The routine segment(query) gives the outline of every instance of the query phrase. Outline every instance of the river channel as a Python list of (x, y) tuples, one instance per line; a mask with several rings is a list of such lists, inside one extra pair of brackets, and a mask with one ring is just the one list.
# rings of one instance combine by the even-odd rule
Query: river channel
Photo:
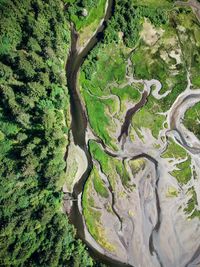
[[(95, 33), (87, 43), (85, 47), (79, 52), (78, 47), (78, 34), (75, 29), (73, 25), (71, 25), (71, 47), (69, 55), (66, 66), (66, 70), (67, 82), (70, 98), (71, 118), (72, 118), (71, 127), (74, 141), (75, 145), (78, 145), (84, 152), (87, 158), (88, 164), (87, 169), (78, 182), (74, 186), (72, 196), (73, 199), (78, 199), (82, 192), (86, 181), (89, 176), (93, 166), (92, 159), (87, 147), (86, 140), (87, 119), (86, 112), (81, 101), (78, 85), (78, 77), (80, 68), (84, 61), (87, 56), (90, 52), (97, 44), (101, 40), (103, 31), (106, 29), (107, 22), (112, 15), (113, 11), (114, 4), (114, 0), (108, 0), (107, 9), (104, 18), (101, 22), (99, 27)], [(89, 247), (91, 255), (98, 260), (103, 261), (110, 266), (114, 266), (125, 267), (131, 265), (124, 264), (107, 256), (100, 253), (87, 242), (85, 238), (84, 231), (85, 226), (84, 225), (83, 216), (80, 211), (78, 201), (73, 201), (69, 216), (70, 222), (74, 225), (77, 230), (77, 236), (83, 240)]]
[[(79, 180), (74, 186), (71, 194), (72, 202), (69, 215), (70, 222), (74, 225), (77, 230), (77, 236), (83, 240), (88, 245), (91, 255), (96, 259), (106, 263), (109, 266), (117, 267), (138, 266), (147, 266), (145, 262), (141, 263), (142, 258), (141, 253), (135, 250), (138, 255), (133, 255), (131, 246), (126, 248), (129, 255), (128, 260), (129, 264), (121, 262), (120, 258), (114, 257), (102, 248), (99, 249), (97, 242), (91, 237), (86, 237), (87, 229), (82, 212), (81, 199), (85, 184), (93, 167), (93, 160), (88, 149), (86, 138), (86, 132), (88, 125), (87, 114), (79, 92), (79, 83), (78, 81), (80, 69), (86, 58), (93, 48), (100, 42), (108, 21), (114, 12), (114, 0), (108, 0), (104, 18), (99, 25), (97, 30), (81, 50), (78, 46), (78, 40), (79, 36), (72, 24), (71, 27), (71, 47), (66, 67), (67, 84), (69, 89), (71, 113), (71, 127), (74, 143), (82, 149), (87, 159), (87, 168)], [(145, 151), (143, 146), (139, 147), (131, 152), (131, 145), (128, 140), (128, 131), (132, 116), (146, 103), (148, 94), (145, 90), (140, 101), (140, 102), (127, 111), (118, 141), (120, 142), (122, 136), (125, 136), (125, 147), (129, 145), (129, 150), (120, 151), (119, 153), (107, 150), (106, 146), (100, 139), (96, 141), (101, 144), (104, 151), (113, 157), (119, 158), (122, 160), (144, 158), (149, 162), (150, 170), (156, 174), (151, 179), (152, 197), (151, 203), (153, 212), (146, 210), (147, 202), (144, 195), (146, 183), (145, 179), (137, 183), (140, 190), (140, 199), (143, 209), (143, 227), (138, 215), (133, 224), (137, 229), (138, 239), (142, 236), (147, 241), (144, 249), (148, 254), (146, 259), (150, 267), (164, 266), (168, 267), (193, 266), (191, 265), (200, 254), (196, 244), (198, 240), (191, 244), (191, 248), (190, 261), (185, 265), (171, 265), (166, 255), (170, 252), (170, 247), (167, 251), (166, 246), (168, 240), (165, 235), (162, 235), (164, 222), (168, 227), (168, 231), (172, 231), (172, 236), (177, 231), (176, 226), (173, 222), (173, 216), (170, 217), (161, 210), (169, 210), (166, 203), (160, 203), (161, 192), (159, 192), (160, 176), (167, 177), (169, 171), (162, 162), (161, 153), (156, 157), (148, 155), (149, 151)], [(195, 97), (199, 98), (199, 90), (196, 95), (192, 95), (193, 92), (189, 90), (181, 95), (175, 102), (168, 114), (168, 123), (175, 138), (178, 134), (180, 138), (179, 143), (194, 155), (198, 154), (197, 159), (199, 163), (199, 150), (195, 147), (196, 143), (192, 148), (188, 146), (180, 126), (181, 117), (188, 108), (197, 101), (190, 100)], [(180, 254), (180, 257), (173, 256), (174, 262), (179, 261), (182, 257), (181, 245), (177, 242), (178, 238), (174, 242), (170, 241), (170, 246)], [(121, 216), (115, 208), (115, 199), (111, 188), (108, 189), (112, 194), (112, 209), (119, 220), (123, 229)], [(182, 223), (182, 218), (177, 217), (177, 223)], [(194, 222), (191, 227), (195, 228), (198, 223)], [(187, 230), (187, 226), (185, 223), (183, 230)], [(123, 240), (122, 231), (119, 236)], [(152, 258), (154, 254), (154, 261), (150, 262)], [(167, 178), (160, 183), (164, 184)], [(125, 216), (124, 220), (129, 220)], [(172, 177), (170, 181), (174, 182)]]

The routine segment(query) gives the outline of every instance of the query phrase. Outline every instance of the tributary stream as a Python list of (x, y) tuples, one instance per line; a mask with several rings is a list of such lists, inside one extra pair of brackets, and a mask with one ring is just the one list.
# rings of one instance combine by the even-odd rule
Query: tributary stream
[[(79, 84), (78, 80), (80, 68), (84, 62), (85, 59), (90, 52), (97, 44), (101, 39), (104, 30), (105, 30), (107, 22), (113, 13), (114, 0), (108, 0), (108, 3), (104, 18), (99, 25), (97, 30), (84, 47), (80, 50), (78, 46), (78, 35), (72, 24), (71, 29), (71, 48), (66, 67), (67, 83), (70, 95), (71, 115), (72, 120), (71, 127), (74, 143), (80, 147), (84, 152), (86, 156), (88, 164), (85, 172), (73, 188), (72, 197), (73, 201), (69, 216), (70, 220), (74, 225), (77, 230), (77, 234), (89, 247), (94, 258), (101, 260), (110, 266), (120, 267), (133, 266), (133, 263), (130, 265), (120, 262), (120, 259), (111, 255), (102, 248), (101, 252), (97, 251), (95, 245), (96, 241), (92, 238), (90, 243), (85, 236), (86, 225), (85, 224), (81, 206), (81, 198), (84, 186), (89, 176), (93, 166), (93, 161), (87, 146), (86, 137), (86, 132), (88, 125), (86, 110), (82, 102), (79, 91)], [(156, 204), (157, 220), (151, 229), (149, 239), (148, 249), (151, 255), (154, 254), (156, 259), (156, 266), (179, 267), (181, 266), (170, 265), (167, 260), (162, 261), (165, 257), (162, 253), (157, 251), (154, 245), (154, 239), (158, 248), (160, 247), (159, 242), (159, 235), (161, 220), (165, 219), (160, 206), (159, 192), (158, 185), (161, 173), (163, 176), (168, 172), (160, 167), (158, 168), (159, 158), (154, 158), (144, 151), (142, 151), (131, 158), (136, 159), (142, 157), (149, 161), (154, 167), (156, 173), (156, 177), (154, 183), (154, 195), (153, 200)], [(143, 97), (139, 103), (127, 112), (124, 123), (121, 130), (120, 140), (123, 134), (128, 135), (128, 129), (133, 113), (138, 111), (139, 107), (144, 105), (147, 99), (147, 93), (144, 92)], [(168, 116), (169, 118), (169, 125), (174, 125), (174, 129), (181, 137), (181, 141), (185, 140), (180, 131), (178, 131), (177, 125), (174, 123), (175, 119), (173, 115), (175, 112), (179, 112), (179, 103), (178, 101), (171, 110)], [(189, 264), (199, 257), (199, 250), (197, 249), (193, 252), (193, 256), (185, 266), (194, 266)], [(125, 160), (128, 156), (115, 153), (113, 156)], [(121, 220), (115, 208), (115, 201), (113, 196), (112, 208), (116, 213), (117, 217)], [(179, 245), (174, 245), (174, 248), (180, 250)], [(148, 225), (149, 221), (144, 221), (144, 225)], [(106, 152), (106, 146), (102, 145)], [(163, 256), (160, 260), (159, 254)], [(177, 123), (180, 124), (180, 117)], [(196, 151), (194, 146), (193, 149), (198, 153), (200, 151)], [(184, 142), (182, 142), (185, 147), (187, 148)], [(190, 95), (186, 95), (188, 99)], [(179, 251), (180, 255), (183, 252)], [(143, 267), (143, 265), (137, 265)]]

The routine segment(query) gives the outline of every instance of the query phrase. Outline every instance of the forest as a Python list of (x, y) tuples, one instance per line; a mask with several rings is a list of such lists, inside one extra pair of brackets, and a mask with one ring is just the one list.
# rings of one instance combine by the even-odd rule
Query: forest
[[(88, 248), (78, 237), (74, 227), (63, 210), (63, 186), (66, 180), (67, 154), (70, 140), (69, 135), (71, 126), (70, 99), (67, 83), (66, 66), (71, 44), (70, 24), (74, 24), (75, 29), (82, 39), (82, 46), (98, 26), (100, 21), (104, 15), (106, 0), (0, 0), (0, 151), (0, 266), (11, 267), (25, 266), (42, 267), (103, 267), (107, 266), (92, 258)], [(124, 86), (122, 91), (118, 85), (125, 80), (128, 56), (131, 63), (131, 70), (138, 79), (151, 79), (156, 72), (156, 78), (164, 82), (168, 77), (174, 86), (173, 92), (161, 100), (149, 96), (147, 104), (142, 111), (135, 114), (132, 130), (137, 131), (144, 122), (156, 138), (164, 121), (161, 115), (157, 116), (155, 110), (160, 112), (169, 109), (183, 88), (182, 84), (186, 84), (185, 64), (177, 64), (177, 75), (172, 75), (167, 64), (160, 57), (160, 51), (165, 49), (168, 57), (169, 50), (179, 45), (185, 55), (190, 48), (193, 57), (195, 42), (183, 42), (181, 32), (178, 36), (179, 44), (175, 42), (174, 47), (166, 45), (166, 41), (175, 34), (168, 14), (172, 7), (173, 0), (160, 0), (164, 5), (144, 4), (145, 0), (114, 0), (112, 14), (98, 43), (85, 58), (80, 71), (80, 96), (85, 104), (90, 124), (96, 134), (112, 149), (116, 149), (112, 142), (112, 129), (108, 127), (111, 120), (109, 116), (115, 113), (116, 105), (113, 99), (120, 99), (119, 115), (124, 114), (127, 98), (134, 103), (140, 100), (141, 86)], [(102, 164), (104, 172), (114, 180), (117, 176), (121, 177), (123, 186), (127, 186), (129, 178), (122, 164), (104, 154), (97, 144), (90, 142), (89, 149), (92, 156)], [(84, 212), (92, 233), (109, 247), (109, 243), (102, 239), (98, 216), (95, 217), (90, 206), (89, 192), (92, 184), (89, 179), (82, 199)], [(146, 18), (153, 29), (164, 28), (167, 34), (158, 40), (158, 51), (152, 59), (151, 46), (147, 45), (140, 35)], [(109, 193), (98, 174), (98, 168), (93, 167), (90, 178), (94, 185), (94, 190), (103, 198), (108, 199)], [(198, 120), (194, 119), (199, 109), (199, 105), (188, 110), (184, 118), (185, 125), (199, 137), (199, 129)], [(193, 17), (191, 17), (191, 28), (188, 21), (184, 19), (188, 10), (172, 10), (187, 29), (187, 34), (192, 41), (197, 33)], [(199, 87), (198, 57), (194, 54), (196, 62), (191, 69), (192, 78)], [(139, 167), (143, 168), (143, 162), (138, 160)], [(113, 85), (116, 80), (115, 86), (111, 88), (107, 84)], [(181, 179), (187, 182), (186, 176)], [(106, 114), (105, 110), (109, 110), (110, 114)], [(192, 208), (196, 203), (193, 199)], [(132, 56), (129, 51), (134, 51)], [(108, 94), (113, 96), (109, 99)]]
[(69, 223), (66, 216), (61, 210), (63, 194), (62, 188), (66, 164), (64, 160), (64, 154), (67, 144), (67, 136), (69, 125), (69, 99), (66, 84), (65, 66), (70, 42), (69, 24), (65, 16), (64, 3), (59, 0), (32, 0), (22, 1), (0, 0), (0, 15), (1, 19), (0, 30), (0, 145), (1, 152), (0, 175), (0, 203), (1, 207), (0, 214), (0, 266), (93, 266), (93, 262), (81, 241), (75, 238), (75, 230)]

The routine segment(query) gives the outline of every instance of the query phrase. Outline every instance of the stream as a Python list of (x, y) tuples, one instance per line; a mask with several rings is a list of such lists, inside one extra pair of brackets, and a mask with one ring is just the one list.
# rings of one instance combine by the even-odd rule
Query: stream
[[(96, 242), (87, 229), (82, 210), (82, 194), (84, 187), (93, 167), (94, 162), (90, 154), (87, 143), (86, 132), (88, 128), (88, 122), (86, 110), (80, 96), (78, 80), (80, 68), (84, 62), (85, 58), (101, 39), (102, 34), (106, 27), (106, 24), (113, 12), (114, 0), (108, 0), (104, 19), (100, 23), (97, 30), (82, 49), (78, 49), (78, 34), (71, 24), (71, 48), (66, 66), (67, 83), (70, 97), (71, 117), (71, 127), (74, 143), (82, 149), (87, 159), (87, 168), (79, 180), (74, 186), (70, 197), (75, 201), (71, 201), (71, 206), (69, 216), (70, 222), (74, 225), (77, 230), (77, 236), (83, 240), (88, 246), (91, 254), (94, 258), (103, 262), (110, 266), (117, 267), (139, 266), (144, 267), (181, 267), (200, 266), (199, 264), (193, 265), (200, 255), (198, 237), (193, 241), (189, 241), (188, 236), (185, 232), (190, 226), (190, 233), (194, 233), (196, 228), (196, 235), (200, 234), (200, 222), (189, 223), (183, 225), (183, 220), (177, 210), (178, 206), (171, 203), (165, 203), (160, 199), (163, 198), (161, 187), (166, 187), (167, 179), (177, 187), (178, 185), (171, 176), (168, 177), (171, 165), (167, 168), (161, 157), (161, 152), (158, 156), (150, 155), (148, 150), (144, 151), (144, 147), (138, 144), (137, 150), (129, 141), (128, 131), (132, 117), (147, 101), (148, 92), (144, 90), (141, 100), (134, 106), (127, 111), (121, 128), (121, 132), (118, 141), (123, 137), (124, 146), (122, 151), (116, 152), (111, 151), (98, 136), (96, 142), (100, 144), (104, 152), (111, 156), (119, 159), (123, 161), (127, 159), (132, 160), (143, 158), (149, 163), (142, 179), (137, 181), (138, 195), (131, 195), (131, 197), (136, 198), (141, 208), (138, 212), (136, 218), (130, 219), (124, 212), (120, 213), (116, 207), (116, 196), (108, 182), (108, 188), (112, 198), (112, 209), (114, 213), (121, 225), (119, 230), (116, 234), (123, 245), (127, 254), (127, 259), (123, 259), (110, 253), (103, 248)], [(198, 90), (194, 93), (189, 89), (179, 96), (167, 114), (167, 118), (170, 131), (178, 143), (184, 147), (193, 156), (198, 164), (199, 160), (200, 145), (196, 139), (192, 147), (190, 147), (184, 133), (185, 131), (188, 137), (192, 135), (180, 124), (186, 110), (200, 100), (200, 91)], [(187, 259), (185, 259), (184, 250), (181, 251), (180, 241), (177, 232), (183, 234), (183, 241), (188, 242), (187, 247)], [(123, 236), (123, 228), (127, 228), (131, 233), (128, 238), (129, 242), (125, 242), (126, 232)], [(151, 174), (148, 183), (145, 176), (149, 171)], [(152, 192), (150, 197), (145, 198), (148, 190)], [(165, 234), (166, 228), (170, 237), (168, 240)], [(64, 204), (69, 205), (67, 197)], [(137, 251), (140, 246), (143, 246), (141, 251)], [(159, 88), (155, 93), (158, 97)], [(132, 228), (128, 228), (128, 221)], [(180, 203), (185, 202), (180, 198)], [(190, 142), (195, 139), (192, 136)], [(146, 82), (152, 83), (154, 80)], [(175, 250), (177, 255), (173, 255)], [(161, 180), (161, 176), (165, 178)], [(174, 207), (173, 211), (170, 210)]]
[(77, 236), (80, 238), (89, 246), (91, 255), (98, 260), (103, 261), (111, 266), (125, 267), (130, 265), (125, 264), (106, 255), (106, 253), (100, 253), (86, 240), (85, 235), (85, 228), (86, 228), (80, 206), (82, 192), (86, 181), (89, 176), (92, 169), (93, 164), (92, 159), (87, 147), (86, 140), (87, 119), (86, 112), (82, 103), (78, 87), (78, 77), (80, 68), (89, 53), (102, 38), (101, 34), (104, 30), (106, 26), (106, 23), (111, 16), (112, 15), (114, 2), (113, 0), (108, 0), (107, 8), (104, 19), (100, 24), (99, 27), (95, 33), (87, 43), (85, 47), (80, 51), (77, 46), (78, 40), (78, 34), (75, 29), (73, 25), (71, 25), (71, 47), (69, 56), (67, 61), (66, 68), (67, 83), (70, 97), (70, 103), (71, 115), (72, 121), (71, 126), (74, 142), (74, 144), (79, 146), (84, 152), (86, 156), (88, 163), (87, 168), (85, 172), (80, 179), (74, 186), (72, 194), (72, 198), (78, 201), (73, 201), (69, 216), (70, 222), (74, 225), (77, 230)]

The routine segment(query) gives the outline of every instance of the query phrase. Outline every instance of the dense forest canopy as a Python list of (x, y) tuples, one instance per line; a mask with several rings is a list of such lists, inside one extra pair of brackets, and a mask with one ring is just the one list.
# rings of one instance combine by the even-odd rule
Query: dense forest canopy
[(69, 24), (65, 17), (63, 1), (57, 0), (48, 0), (4, 1), (0, 0), (0, 15), (1, 19), (0, 30), (0, 137), (1, 160), (0, 167), (0, 203), (1, 207), (0, 260), (0, 266), (92, 266), (93, 262), (81, 242), (76, 240), (74, 228), (68, 222), (66, 217), (61, 210), (62, 195), (61, 190), (65, 172), (64, 152), (67, 145), (68, 117), (69, 105), (65, 73), (65, 66), (70, 40)]
[[(172, 105), (187, 83), (186, 69), (191, 70), (191, 82), (199, 89), (199, 45), (199, 25), (195, 16), (189, 8), (176, 7), (173, 0), (154, 1), (150, 0), (115, 0), (111, 9), (111, 18), (103, 22), (103, 32), (96, 31), (105, 17), (106, 0), (0, 0), (0, 157), (0, 266), (83, 267), (100, 267), (106, 266), (92, 259), (88, 252), (88, 248), (77, 237), (74, 229), (63, 210), (63, 186), (67, 179), (67, 158), (71, 140), (70, 125), (73, 118), (70, 114), (70, 100), (66, 74), (66, 66), (71, 43), (71, 28), (79, 35), (76, 45), (77, 51), (81, 51), (95, 33), (98, 41), (83, 59), (83, 63), (77, 71), (78, 96), (91, 128), (96, 137), (111, 149), (117, 151), (115, 144), (116, 135), (111, 124), (114, 120), (122, 123), (127, 106), (138, 103), (142, 92), (143, 80), (157, 79), (162, 82), (161, 95), (149, 95), (145, 105), (135, 115), (132, 125), (132, 139), (137, 132), (137, 140), (142, 139), (140, 129), (144, 126), (152, 131), (152, 138), (154, 142), (158, 136), (160, 127), (166, 127), (163, 115)], [(120, 162), (103, 152), (99, 144), (88, 142), (88, 151), (94, 164), (91, 175), (85, 183), (82, 193), (82, 206), (87, 230), (103, 249), (108, 248), (112, 252), (112, 246), (102, 237), (110, 234), (103, 229), (93, 197), (94, 193), (102, 198), (109, 199), (109, 192), (114, 194), (115, 179), (122, 179), (120, 185), (127, 189), (131, 178), (125, 167), (127, 156)], [(199, 104), (186, 112), (185, 125), (199, 137), (199, 121), (195, 117), (199, 109)], [(175, 178), (181, 176), (178, 172), (182, 169), (181, 180), (188, 182), (191, 177), (188, 168), (192, 164), (189, 156), (182, 167), (173, 174)], [(196, 204), (196, 196), (192, 190), (193, 196), (189, 199), (188, 212), (199, 217), (199, 211), (195, 210)], [(173, 144), (169, 145), (171, 139), (167, 137), (167, 157), (171, 157), (171, 150), (186, 155)], [(148, 35), (148, 28), (156, 40), (154, 44), (149, 44), (143, 35)], [(136, 165), (132, 161), (133, 171), (144, 168), (146, 162), (138, 161)], [(114, 205), (103, 205), (102, 210), (114, 215)], [(124, 84), (132, 71), (132, 78), (139, 79), (138, 83)], [(100, 174), (110, 177), (108, 191)], [(119, 190), (116, 200), (129, 194)], [(73, 185), (75, 173), (72, 169), (70, 180)], [(134, 213), (129, 209), (128, 216), (132, 218)], [(154, 149), (159, 149), (160, 144), (154, 143)], [(171, 190), (174, 198), (178, 192)], [(111, 237), (114, 231), (115, 224), (111, 231)], [(148, 26), (146, 31), (144, 26), (145, 22)], [(171, 90), (166, 94), (166, 88)], [(132, 189), (136, 188), (129, 184)]]

